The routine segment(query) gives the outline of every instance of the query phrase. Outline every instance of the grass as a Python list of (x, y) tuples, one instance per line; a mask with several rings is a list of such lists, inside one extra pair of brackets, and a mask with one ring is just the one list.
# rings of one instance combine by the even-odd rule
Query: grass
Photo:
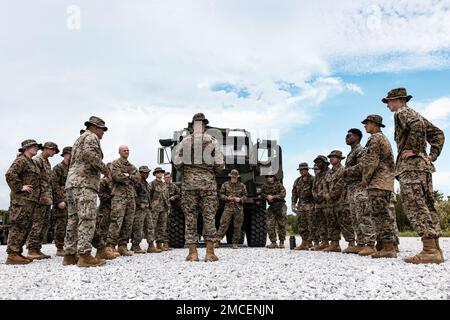
[[(417, 232), (413, 231), (402, 231), (404, 232), (400, 232), (400, 237), (418, 237), (418, 236)], [(442, 237), (450, 237), (450, 230), (447, 230), (442, 232)]]

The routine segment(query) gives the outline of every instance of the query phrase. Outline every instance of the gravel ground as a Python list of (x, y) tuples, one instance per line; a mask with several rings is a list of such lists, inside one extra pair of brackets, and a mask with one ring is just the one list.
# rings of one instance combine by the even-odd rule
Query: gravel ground
[[(260, 299), (264, 300), (281, 299), (434, 299), (450, 299), (450, 238), (441, 239), (441, 246), (447, 259), (442, 265), (412, 265), (404, 263), (401, 258), (421, 250), (421, 241), (417, 238), (401, 238), (401, 251), (397, 259), (376, 259), (336, 253), (304, 252), (277, 249), (249, 248), (244, 247), (237, 250), (226, 248), (216, 249), (220, 260), (216, 263), (188, 263), (184, 261), (188, 249), (180, 249), (158, 254), (137, 255), (130, 257), (122, 257), (109, 262), (106, 267), (83, 269), (74, 266), (62, 267), (62, 257), (54, 257), (56, 250), (53, 245), (45, 245), (42, 251), (52, 255), (52, 259), (36, 261), (26, 266), (9, 266), (4, 264), (6, 257), (6, 246), (0, 246), (0, 299), (204, 299)], [(201, 259), (205, 255), (205, 248), (200, 248), (199, 252)]]

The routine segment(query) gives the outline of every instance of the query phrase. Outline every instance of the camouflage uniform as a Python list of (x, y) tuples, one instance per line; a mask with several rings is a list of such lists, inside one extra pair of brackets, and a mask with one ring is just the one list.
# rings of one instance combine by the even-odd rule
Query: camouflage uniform
[[(31, 228), (32, 222), (32, 217), (34, 216), (39, 204), (41, 176), (40, 170), (32, 159), (27, 158), (24, 154), (20, 154), (14, 161), (8, 170), (5, 175), (7, 183), (11, 190), (10, 197), (11, 202), (10, 213), (10, 226), (7, 245), (7, 253), (10, 254), (14, 253), (21, 254)], [(31, 193), (20, 191), (24, 185), (31, 185), (33, 189)]]
[[(246, 187), (243, 183), (239, 182), (234, 183), (230, 181), (228, 181), (221, 185), (221, 188), (219, 192), (219, 198), (226, 203), (221, 217), (219, 230), (217, 232), (217, 241), (221, 241), (225, 235), (228, 229), (230, 223), (232, 219), (234, 219), (233, 226), (233, 235), (232, 244), (238, 244), (241, 233), (242, 225), (244, 221), (244, 211), (243, 204), (246, 200), (247, 196), (247, 192)], [(233, 200), (228, 200), (229, 195), (230, 196), (241, 198), (241, 202), (237, 202)]]
[(395, 168), (391, 145), (386, 137), (380, 132), (371, 135), (366, 144), (366, 153), (363, 159), (363, 164), (362, 181), (368, 184), (367, 188), (369, 197), (369, 208), (371, 216), (376, 228), (376, 234), (371, 235), (368, 239), (368, 244), (373, 245), (378, 236), (380, 240), (388, 242), (395, 242), (395, 230), (394, 225), (396, 221), (392, 219), (390, 205), (392, 201), (394, 182), (394, 176)]
[(353, 227), (356, 234), (356, 241), (358, 245), (366, 245), (376, 232), (374, 223), (370, 216), (370, 212), (368, 209), (369, 200), (367, 190), (361, 186), (362, 176), (362, 160), (366, 150), (358, 143), (350, 152), (347, 157), (345, 165), (346, 169), (345, 172), (347, 187), (347, 194), (349, 202), (351, 216), (352, 214)]
[(261, 194), (265, 198), (269, 195), (273, 196), (273, 202), (268, 202), (270, 206), (267, 211), (267, 230), (269, 238), (272, 243), (276, 242), (277, 238), (276, 227), (278, 227), (278, 237), (280, 242), (285, 241), (286, 233), (287, 212), (287, 208), (285, 203), (286, 191), (284, 187), (281, 182), (277, 181), (270, 183), (267, 181), (263, 184)]
[[(136, 209), (135, 218), (133, 223), (132, 234), (132, 244), (138, 246), (141, 242), (145, 235), (147, 241), (152, 242), (154, 241), (154, 225), (150, 210), (150, 204), (151, 200), (150, 195), (151, 190), (148, 182), (142, 178), (135, 186), (137, 196), (136, 197)], [(150, 229), (150, 237), (149, 235), (149, 231), (146, 229)], [(144, 205), (144, 208), (141, 208), (141, 205)], [(146, 227), (144, 230), (144, 226)]]
[[(184, 138), (179, 146), (177, 157), (184, 160), (179, 163), (175, 163), (175, 167), (183, 175), (183, 180), (181, 194), (181, 206), (185, 215), (186, 239), (189, 244), (194, 244), (198, 243), (199, 239), (197, 228), (197, 222), (199, 211), (203, 216), (203, 236), (206, 241), (215, 241), (216, 238), (215, 217), (218, 206), (217, 187), (215, 176), (224, 170), (224, 158), (217, 140), (207, 133), (202, 134), (194, 133)], [(212, 151), (212, 161), (208, 164), (203, 157), (203, 153), (206, 149)], [(190, 150), (192, 156), (187, 164), (183, 156), (184, 150)], [(200, 153), (196, 148), (200, 147)]]
[(349, 211), (347, 198), (345, 194), (346, 185), (345, 179), (341, 174), (345, 168), (339, 163), (337, 166), (333, 166), (324, 177), (324, 190), (325, 196), (330, 199), (327, 202), (327, 206), (324, 210), (327, 224), (327, 229), (328, 239), (332, 241), (340, 241), (341, 237), (341, 232), (347, 242), (355, 241), (355, 239)]
[[(65, 186), (69, 169), (69, 165), (67, 165), (62, 161), (54, 167), (53, 172), (53, 208), (52, 212), (54, 225), (54, 234), (55, 244), (58, 249), (63, 249), (64, 245), (64, 241), (66, 230), (68, 210), (67, 209), (67, 204)], [(66, 207), (63, 209), (61, 209), (57, 206), (62, 202), (66, 203)]]
[(100, 182), (100, 185), (98, 195), (100, 202), (97, 212), (96, 227), (92, 244), (96, 249), (100, 249), (106, 246), (107, 237), (109, 228), (111, 221), (111, 211), (112, 189), (112, 182), (107, 177), (103, 177)]
[(50, 161), (41, 154), (35, 158), (35, 162), (41, 173), (41, 192), (38, 206), (34, 212), (31, 230), (28, 236), (27, 243), (27, 249), (32, 249), (39, 250), (42, 248), (42, 244), (50, 226), (50, 215), (51, 205), (53, 204), (52, 177), (52, 171)]
[(129, 161), (120, 158), (112, 162), (111, 166), (112, 178), (112, 193), (110, 222), (107, 239), (107, 244), (115, 247), (117, 244), (118, 246), (127, 245), (131, 236), (132, 229), (136, 206), (136, 191), (134, 185), (140, 181), (141, 177), (136, 167), (132, 165)]
[(92, 248), (91, 243), (94, 236), (96, 224), (97, 195), (100, 183), (100, 173), (107, 174), (107, 166), (102, 162), (103, 157), (99, 137), (88, 129), (76, 141), (72, 149), (72, 155), (66, 185), (66, 193), (68, 205), (68, 221), (67, 225), (64, 249), (66, 255), (84, 255), (90, 253)]
[(166, 233), (168, 213), (170, 209), (169, 197), (169, 193), (168, 189), (163, 181), (155, 179), (150, 183), (151, 197), (151, 214), (153, 219), (154, 227), (155, 239), (157, 243), (163, 243), (165, 238), (167, 237)]
[[(426, 151), (426, 146), (427, 142), (431, 145), (430, 154), (433, 161), (438, 158), (444, 145), (445, 137), (443, 132), (414, 110), (405, 105), (397, 111), (394, 116), (395, 124), (395, 140), (397, 144), (398, 154), (396, 166), (396, 176), (399, 180), (403, 206), (410, 222), (418, 233), (421, 238), (439, 238), (441, 235), (441, 228), (439, 222), (439, 217), (435, 208), (434, 201), (432, 179), (432, 173), (436, 171), (433, 164), (428, 157)], [(405, 150), (413, 150), (414, 156), (407, 159), (401, 159), (400, 155)]]
[(312, 191), (315, 204), (314, 209), (313, 232), (311, 236), (314, 242), (325, 241), (329, 241), (328, 236), (327, 225), (325, 215), (325, 211), (327, 207), (325, 197), (324, 180), (329, 170), (327, 167), (326, 171), (321, 171), (316, 174), (313, 184), (313, 188)]
[(169, 192), (169, 199), (171, 207), (170, 212), (169, 210), (168, 220), (165, 237), (164, 241), (169, 241), (169, 227), (172, 215), (174, 210), (181, 210), (180, 202), (181, 196), (181, 192), (178, 186), (172, 182), (168, 184), (167, 183), (167, 187)]
[(300, 176), (296, 179), (293, 186), (291, 199), (293, 207), (297, 209), (298, 229), (300, 235), (303, 239), (307, 241), (311, 241), (316, 240), (314, 236), (314, 199), (312, 194), (312, 190), (314, 181), (314, 177), (309, 174), (305, 177)]

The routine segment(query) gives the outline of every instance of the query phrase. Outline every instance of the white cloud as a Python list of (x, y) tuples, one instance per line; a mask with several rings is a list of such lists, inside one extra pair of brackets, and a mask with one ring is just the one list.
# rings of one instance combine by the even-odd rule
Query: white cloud
[(419, 102), (413, 105), (413, 108), (419, 112), (429, 120), (442, 129), (450, 126), (450, 97), (441, 97), (431, 101), (423, 102)]

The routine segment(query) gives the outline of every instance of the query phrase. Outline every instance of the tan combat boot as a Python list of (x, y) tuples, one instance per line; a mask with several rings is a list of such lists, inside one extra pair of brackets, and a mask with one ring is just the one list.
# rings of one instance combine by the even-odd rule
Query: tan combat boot
[(283, 249), (285, 248), (284, 241), (280, 241), (278, 247), (278, 248)]
[(29, 249), (28, 251), (27, 258), (34, 260), (39, 260), (44, 259), (44, 256), (39, 253), (39, 250), (33, 249)]
[(168, 251), (168, 249), (164, 247), (162, 242), (158, 242), (157, 244), (157, 248), (162, 251)]
[(344, 253), (349, 253), (345, 251), (349, 250), (351, 250), (349, 249), (355, 247), (355, 241), (349, 241), (348, 244), (347, 248), (342, 251)]
[(331, 241), (331, 244), (326, 248), (321, 251), (325, 252), (341, 252), (341, 248), (339, 242), (340, 241)]
[(133, 253), (129, 251), (127, 245), (119, 245), (118, 247), (118, 251), (121, 256), (132, 256), (133, 254)]
[(394, 244), (394, 248), (397, 253), (399, 253), (400, 252), (398, 244)]
[(232, 245), (232, 249), (238, 249), (238, 244), (234, 243)]
[(220, 259), (215, 255), (214, 250), (214, 242), (212, 241), (207, 241), (206, 244), (207, 246), (206, 251), (205, 262), (212, 262), (217, 261)]
[(383, 249), (380, 251), (378, 251), (370, 256), (373, 258), (397, 258), (397, 254), (395, 250), (393, 242), (383, 242)]
[(302, 251), (303, 250), (309, 250), (309, 242), (304, 240), (303, 238), (302, 241), (300, 245), (294, 248), (294, 250)]
[(116, 258), (120, 256), (119, 252), (116, 249), (114, 245), (108, 245), (106, 250), (112, 255), (114, 255), (115, 258), (116, 256)]
[(377, 251), (377, 252), (382, 250), (383, 248), (383, 242), (381, 241), (377, 241), (375, 247)]
[(436, 239), (426, 238), (422, 239), (423, 245), (423, 250), (418, 254), (414, 256), (405, 257), (404, 261), (408, 263), (420, 264), (435, 263), (443, 263), (444, 259), (443, 255), (439, 249)]
[(266, 246), (266, 248), (273, 249), (278, 247), (277, 243), (276, 242), (272, 242), (271, 244)]
[(43, 256), (43, 259), (49, 259), (52, 257), (49, 255), (44, 254), (40, 249), (38, 251), (41, 256)]
[(96, 267), (105, 265), (106, 261), (107, 260), (101, 259), (97, 259), (92, 256), (90, 252), (87, 253), (82, 255), (81, 254), (78, 260), (77, 265), (79, 267)]
[[(442, 249), (440, 247), (439, 242), (439, 238), (437, 238), (435, 239), (436, 245), (441, 254), (442, 258), (443, 261), (444, 259), (444, 257)], [(397, 249), (398, 251), (398, 247), (397, 245)]]
[(56, 256), (63, 257), (64, 257), (65, 253), (64, 254), (64, 249), (62, 248), (57, 248)]
[(145, 250), (141, 250), (143, 249), (138, 245), (132, 245), (131, 250), (132, 251), (136, 254), (145, 254), (146, 252)]
[(171, 247), (170, 247), (169, 241), (164, 241), (164, 249), (165, 247), (167, 251), (170, 251), (174, 249)]
[(69, 255), (65, 254), (64, 257), (62, 264), (63, 266), (76, 265), (78, 261), (78, 259), (76, 255)]
[(10, 265), (23, 265), (28, 264), (32, 262), (32, 259), (28, 259), (24, 257), (19, 254), (15, 253), (12, 253), (8, 254), (5, 264)]
[(199, 259), (197, 249), (197, 244), (189, 244), (189, 253), (187, 257), (186, 256), (186, 261), (199, 261)]
[(151, 243), (150, 241), (147, 251), (147, 253), (160, 253), (163, 251), (161, 250), (156, 247), (155, 246), (153, 240)]
[(319, 242), (315, 241), (313, 242), (312, 243), (312, 248), (311, 246), (310, 250), (315, 251), (316, 251), (320, 244)]
[(357, 244), (357, 245), (352, 247), (350, 246), (343, 251), (343, 253), (350, 254), (357, 254), (365, 248), (365, 245)]
[(98, 259), (111, 260), (116, 259), (116, 255), (109, 249), (109, 247), (98, 248), (97, 250), (95, 258)]
[(322, 241), (319, 246), (318, 245), (314, 251), (321, 251), (329, 246), (329, 242), (327, 241)]
[(377, 252), (374, 244), (369, 245), (369, 244), (359, 252), (358, 255), (363, 256), (369, 256)]
[(219, 248), (220, 246), (220, 241), (216, 241), (214, 244), (215, 249), (216, 248)]

